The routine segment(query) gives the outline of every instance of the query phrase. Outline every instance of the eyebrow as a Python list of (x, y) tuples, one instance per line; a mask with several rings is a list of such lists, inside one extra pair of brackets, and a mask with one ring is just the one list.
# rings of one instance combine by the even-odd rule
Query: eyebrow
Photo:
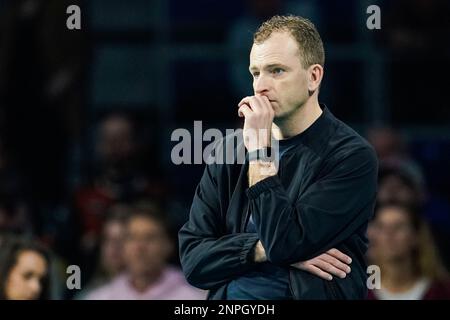
[[(281, 67), (287, 69), (287, 66), (284, 65), (280, 63), (275, 63), (267, 65), (262, 69), (271, 69), (277, 67)], [(250, 74), (253, 70), (254, 71), (259, 69), (255, 66), (250, 66), (249, 68)]]

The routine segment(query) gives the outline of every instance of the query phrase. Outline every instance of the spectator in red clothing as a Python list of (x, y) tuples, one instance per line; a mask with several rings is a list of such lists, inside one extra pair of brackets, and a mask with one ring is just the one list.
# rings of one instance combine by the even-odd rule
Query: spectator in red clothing
[(450, 299), (450, 283), (442, 264), (427, 225), (420, 215), (415, 207), (395, 202), (381, 204), (377, 209), (375, 216), (368, 229), (368, 235), (370, 243), (368, 252), (369, 264), (379, 265), (381, 272), (381, 288), (369, 290), (369, 299), (392, 300), (418, 300), (441, 299)]
[[(160, 187), (158, 183), (151, 183), (143, 163), (144, 159), (140, 145), (140, 140), (135, 123), (131, 117), (120, 113), (111, 113), (102, 118), (99, 124), (98, 131), (95, 141), (95, 159), (90, 168), (91, 172), (89, 182), (78, 189), (75, 194), (75, 206), (78, 219), (81, 225), (82, 233), (81, 245), (82, 252), (88, 256), (92, 255), (93, 251), (99, 243), (103, 222), (109, 208), (117, 202), (126, 203), (131, 203), (143, 197), (157, 197), (157, 193), (153, 194), (152, 188)], [(150, 166), (150, 170), (158, 170)]]
[(111, 114), (101, 121), (97, 138), (95, 144), (96, 161), (92, 181), (89, 185), (84, 186), (77, 191), (75, 196), (76, 200), (76, 205), (83, 231), (82, 243), (88, 250), (96, 245), (101, 229), (103, 220), (108, 209), (115, 201), (121, 199), (123, 191), (127, 189), (132, 190), (133, 172), (133, 162), (135, 158), (136, 143), (134, 137), (134, 131), (133, 124), (124, 116), (117, 114)]

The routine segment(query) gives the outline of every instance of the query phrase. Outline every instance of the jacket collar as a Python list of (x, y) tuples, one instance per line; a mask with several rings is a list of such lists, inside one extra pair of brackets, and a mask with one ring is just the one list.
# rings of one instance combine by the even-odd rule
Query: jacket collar
[(284, 144), (289, 144), (295, 142), (309, 146), (320, 144), (330, 136), (336, 124), (336, 119), (326, 106), (325, 104), (319, 104), (323, 112), (308, 128), (299, 134), (291, 138), (278, 141), (280, 146)]

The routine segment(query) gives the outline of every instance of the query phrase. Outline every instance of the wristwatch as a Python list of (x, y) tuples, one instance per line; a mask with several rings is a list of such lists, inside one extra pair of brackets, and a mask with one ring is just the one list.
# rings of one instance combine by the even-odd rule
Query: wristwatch
[(260, 149), (254, 150), (248, 153), (248, 160), (250, 161), (261, 160), (259, 161), (269, 162), (274, 161), (275, 157), (274, 156), (274, 150), (270, 147), (265, 147)]

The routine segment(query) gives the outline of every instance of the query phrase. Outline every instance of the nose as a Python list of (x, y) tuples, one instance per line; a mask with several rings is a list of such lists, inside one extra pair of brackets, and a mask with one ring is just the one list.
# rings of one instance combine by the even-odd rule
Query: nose
[(269, 91), (270, 85), (268, 77), (265, 76), (261, 74), (261, 75), (254, 79), (254, 84), (253, 82), (254, 90), (255, 94), (261, 94), (265, 93)]

